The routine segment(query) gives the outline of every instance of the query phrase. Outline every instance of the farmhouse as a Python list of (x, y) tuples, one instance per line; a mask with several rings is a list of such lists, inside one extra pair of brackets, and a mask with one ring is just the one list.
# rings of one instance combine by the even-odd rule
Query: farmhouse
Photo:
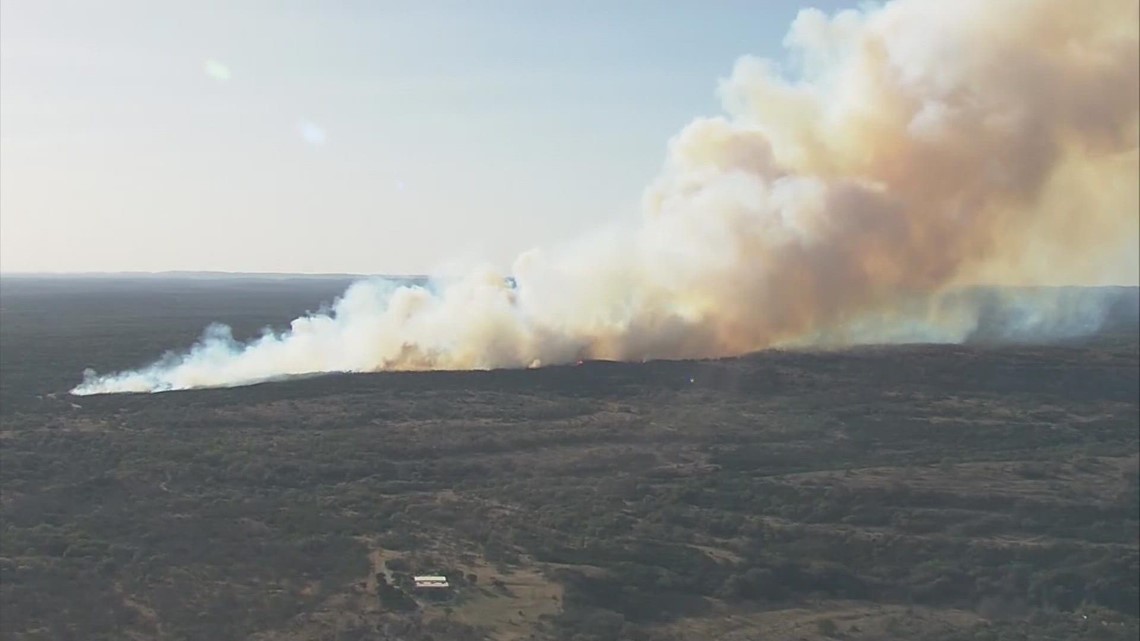
[(447, 588), (450, 587), (446, 577), (445, 576), (425, 575), (413, 577), (416, 589), (424, 588), (429, 589)]

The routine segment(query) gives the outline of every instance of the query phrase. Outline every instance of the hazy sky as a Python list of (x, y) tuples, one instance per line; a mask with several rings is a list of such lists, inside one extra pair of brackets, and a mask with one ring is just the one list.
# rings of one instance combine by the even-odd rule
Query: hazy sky
[[(783, 34), (802, 3), (791, 0), (556, 0), (306, 1), (3, 0), (0, 4), (0, 271), (199, 270), (400, 273), (428, 271), (451, 259), (489, 258), (505, 266), (518, 251), (575, 236), (610, 219), (637, 217), (641, 191), (662, 164), (666, 141), (694, 116), (719, 113), (715, 86), (742, 53), (781, 56)], [(828, 10), (854, 3), (832, 0), (810, 4)]]

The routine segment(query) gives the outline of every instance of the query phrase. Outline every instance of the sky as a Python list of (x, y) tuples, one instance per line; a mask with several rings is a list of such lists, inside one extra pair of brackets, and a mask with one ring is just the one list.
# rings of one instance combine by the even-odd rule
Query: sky
[[(166, 271), (170, 270), (311, 273), (430, 274), (455, 263), (486, 260), (505, 268), (519, 252), (568, 240), (610, 221), (637, 218), (642, 192), (661, 168), (668, 140), (694, 117), (721, 113), (715, 88), (742, 54), (781, 58), (784, 34), (803, 3), (793, 0), (464, 0), (385, 1), (315, 0), (156, 2), (149, 0), (1, 0), (0, 5), (0, 272)], [(856, 4), (841, 0), (810, 2), (828, 12)]]

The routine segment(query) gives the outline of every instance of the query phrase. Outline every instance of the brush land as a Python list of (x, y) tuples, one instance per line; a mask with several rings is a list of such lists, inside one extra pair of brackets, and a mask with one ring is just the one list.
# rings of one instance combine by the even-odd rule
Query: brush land
[[(4, 278), (0, 285), (0, 638), (6, 640), (457, 640), (960, 639), (1136, 639), (1140, 629), (1140, 344), (1135, 326), (1064, 345), (871, 347), (837, 352), (771, 352), (715, 362), (594, 363), (526, 371), (337, 375), (230, 389), (78, 398), (66, 394), (87, 366), (103, 372), (144, 365), (168, 349), (188, 347), (210, 321), (228, 322), (240, 339), (319, 307), (344, 289), (345, 280), (181, 277), (138, 279)], [(420, 594), (408, 585), (411, 574), (447, 574), (453, 590)]]

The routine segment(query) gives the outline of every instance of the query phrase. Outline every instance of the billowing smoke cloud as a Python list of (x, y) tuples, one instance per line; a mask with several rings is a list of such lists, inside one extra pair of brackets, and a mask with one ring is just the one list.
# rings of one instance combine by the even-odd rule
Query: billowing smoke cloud
[[(642, 219), (627, 229), (519, 257), (509, 275), (481, 269), (426, 289), (378, 281), (356, 283), (329, 312), (296, 319), (289, 331), (239, 345), (224, 328), (212, 328), (196, 347), (139, 371), (100, 377), (90, 374), (74, 393), (150, 391), (233, 385), (315, 372), (516, 367), (569, 362), (587, 358), (626, 359), (724, 356), (780, 345), (878, 340), (965, 340), (977, 332), (984, 306), (946, 294), (978, 282), (1014, 285), (1135, 280), (1137, 271), (1140, 69), (1137, 0), (898, 0), (881, 7), (829, 16), (811, 9), (800, 12), (785, 41), (792, 64), (787, 69), (767, 60), (742, 58), (721, 89), (727, 117), (696, 120), (671, 141), (662, 177), (647, 190)], [(1094, 323), (1096, 314), (1073, 314), (1063, 300), (1029, 312), (1013, 301), (1013, 331)]]

